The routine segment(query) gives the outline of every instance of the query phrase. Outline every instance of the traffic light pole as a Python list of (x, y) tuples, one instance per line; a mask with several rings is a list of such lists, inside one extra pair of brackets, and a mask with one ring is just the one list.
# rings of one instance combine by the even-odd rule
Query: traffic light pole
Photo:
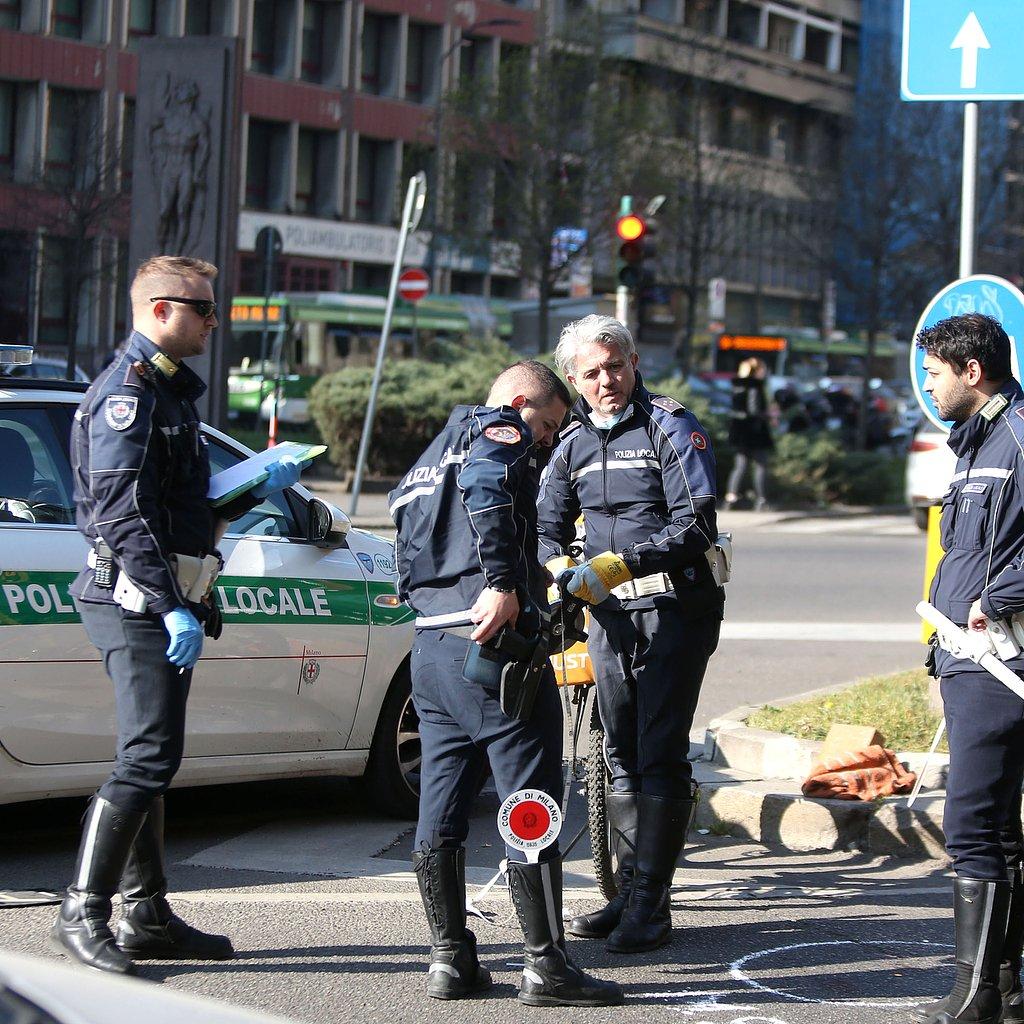
[(630, 288), (619, 284), (616, 289), (615, 318), (628, 326), (629, 308), (629, 296)]

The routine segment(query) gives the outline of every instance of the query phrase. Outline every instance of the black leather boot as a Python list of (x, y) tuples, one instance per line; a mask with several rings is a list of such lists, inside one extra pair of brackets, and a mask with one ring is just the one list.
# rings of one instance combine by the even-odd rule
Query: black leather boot
[(999, 988), (1002, 999), (1002, 1024), (1024, 1024), (1024, 988), (1021, 983), (1022, 951), (1024, 944), (1024, 868), (1017, 866), (1011, 870), (1011, 891), (1006, 931), (1001, 958), (999, 978)]
[(432, 939), (431, 959), (426, 986), (426, 994), (432, 998), (449, 1000), (462, 998), (491, 987), (491, 975), (478, 962), (475, 935), (466, 926), (465, 850), (461, 848), (427, 848), (424, 843), (423, 852), (413, 853), (413, 863)]
[(170, 959), (225, 960), (234, 957), (233, 945), (227, 936), (205, 933), (187, 924), (172, 912), (166, 898), (168, 888), (164, 867), (164, 799), (160, 797), (154, 801), (130, 849), (121, 879), (122, 917), (116, 931), (117, 945), (132, 960)]
[(626, 907), (617, 926), (608, 937), (606, 949), (619, 953), (632, 953), (653, 950), (669, 942), (671, 938), (670, 890), (674, 871), (696, 802), (693, 798), (678, 800), (640, 794), (638, 802), (637, 868)]
[(955, 1024), (960, 1021), (975, 1024), (998, 1024), (1002, 1018), (1002, 997), (999, 986), (1001, 957), (1007, 930), (1010, 885), (1005, 882), (996, 882), (957, 877), (954, 882), (954, 919), (956, 954), (956, 971), (953, 989), (945, 999), (929, 1005), (934, 1008), (918, 1017), (927, 1024)]
[(51, 941), (57, 949), (86, 966), (109, 973), (135, 974), (134, 965), (117, 946), (109, 926), (112, 896), (116, 891), (130, 847), (145, 817), (142, 813), (125, 811), (95, 795), (85, 816), (83, 834), (76, 863), (74, 880), (68, 889), (51, 932)]
[(622, 1004), (624, 996), (619, 985), (588, 976), (574, 964), (567, 953), (562, 922), (562, 862), (558, 859), (536, 864), (509, 862), (507, 868), (512, 900), (525, 937), (525, 962), (518, 1000), (524, 1004), (534, 1006), (604, 1006)]
[(590, 914), (578, 915), (572, 919), (566, 930), (571, 935), (586, 938), (606, 938), (618, 924), (627, 902), (635, 871), (638, 804), (638, 794), (608, 791), (605, 798), (610, 830), (610, 846), (616, 861), (616, 879), (619, 891), (602, 909)]

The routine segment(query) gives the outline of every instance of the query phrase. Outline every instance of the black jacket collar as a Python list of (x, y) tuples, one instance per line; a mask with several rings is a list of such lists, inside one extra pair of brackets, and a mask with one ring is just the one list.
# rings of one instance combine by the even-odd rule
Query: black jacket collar
[[(983, 443), (998, 416), (991, 420), (985, 418), (979, 411), (962, 423), (952, 428), (947, 444), (960, 457), (972, 449), (977, 449)], [(1011, 378), (1000, 388), (998, 393), (1003, 395), (1012, 403), (1024, 399), (1024, 391), (1017, 379)]]

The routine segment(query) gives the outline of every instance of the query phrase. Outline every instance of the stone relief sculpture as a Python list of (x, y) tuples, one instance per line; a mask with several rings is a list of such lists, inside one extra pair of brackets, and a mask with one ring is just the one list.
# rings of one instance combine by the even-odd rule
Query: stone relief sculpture
[(148, 127), (147, 140), (157, 203), (157, 240), (160, 253), (190, 254), (201, 238), (206, 214), (206, 182), (211, 146), (210, 108), (201, 98), (200, 88), (194, 79), (174, 78), (167, 74), (163, 91), (163, 110), (155, 114)]

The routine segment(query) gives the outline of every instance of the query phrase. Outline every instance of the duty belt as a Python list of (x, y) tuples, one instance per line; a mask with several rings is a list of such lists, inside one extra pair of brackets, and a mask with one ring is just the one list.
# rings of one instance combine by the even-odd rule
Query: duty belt
[(657, 573), (627, 581), (611, 590), (611, 594), (622, 600), (628, 600), (674, 592), (674, 586), (668, 574), (664, 573)]
[[(218, 555), (208, 555), (202, 558), (173, 552), (168, 558), (183, 595), (188, 602), (199, 603), (210, 594), (224, 564)], [(113, 600), (127, 610), (140, 613), (145, 612), (148, 606), (148, 597), (119, 566), (117, 579), (113, 589)], [(95, 570), (98, 563), (97, 551), (91, 548), (87, 557), (87, 564)]]

